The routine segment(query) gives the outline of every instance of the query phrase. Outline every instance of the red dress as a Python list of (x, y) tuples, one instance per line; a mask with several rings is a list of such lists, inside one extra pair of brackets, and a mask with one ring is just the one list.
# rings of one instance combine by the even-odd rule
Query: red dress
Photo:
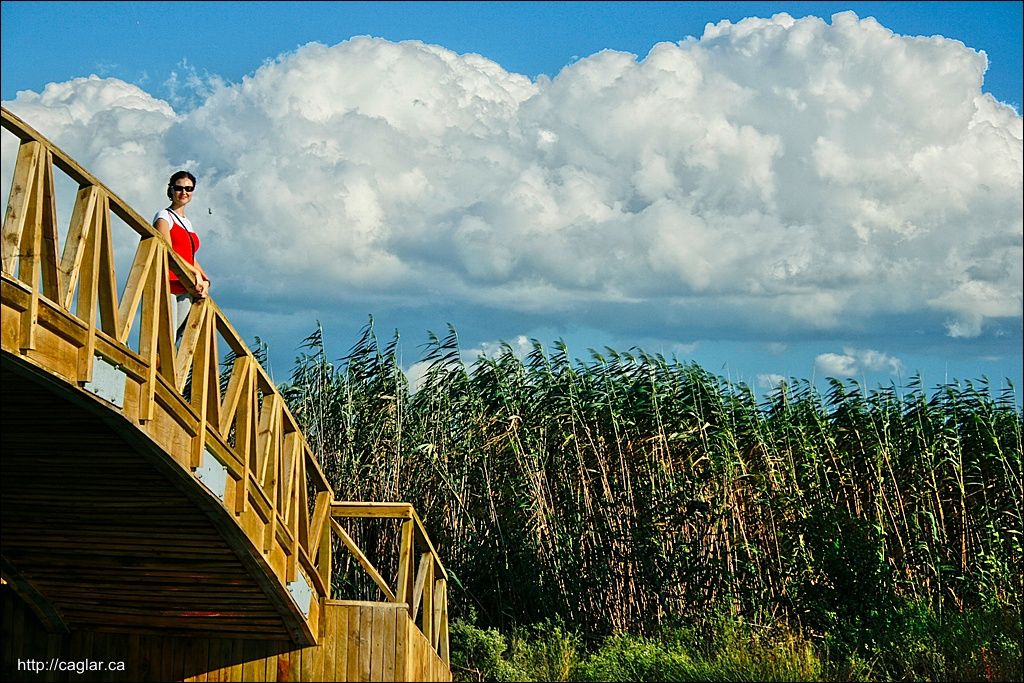
[[(174, 214), (168, 211), (172, 217), (172, 225), (170, 229), (171, 243), (173, 250), (187, 262), (193, 266), (195, 262), (195, 253), (199, 250), (200, 243), (198, 235), (188, 230), (180, 223)], [(186, 289), (181, 283), (179, 278), (175, 272), (169, 269), (170, 290), (172, 294), (176, 295), (188, 293)]]

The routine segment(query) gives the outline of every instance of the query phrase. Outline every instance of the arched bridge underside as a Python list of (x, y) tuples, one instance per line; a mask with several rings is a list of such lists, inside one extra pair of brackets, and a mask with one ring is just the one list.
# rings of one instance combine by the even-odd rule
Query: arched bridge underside
[(269, 582), (270, 568), (220, 504), (176, 463), (116, 413), (4, 352), (0, 473), (3, 478), (2, 538), (5, 569), (10, 581), (38, 594), (35, 603), (52, 624), (65, 629), (124, 630), (171, 635), (222, 634), (249, 637), (310, 642), (302, 630), (302, 615), (286, 603), (287, 596)]
[[(137, 638), (158, 638), (153, 647), (175, 647), (175, 659), (190, 662), (170, 677), (205, 676), (217, 642), (231, 653), (217, 661), (225, 680), (242, 680), (244, 662), (268, 670), (300, 652), (332, 652), (331, 664), (308, 674), (322, 680), (448, 679), (447, 574), (416, 512), (404, 503), (335, 501), (326, 478), (272, 381), (212, 298), (193, 304), (181, 341), (173, 338), (167, 270), (174, 270), (188, 287), (193, 287), (184, 266), (165, 241), (138, 214), (58, 148), (4, 108), (3, 129), (17, 138), (17, 156), (3, 228), (2, 316), (0, 470), (2, 489), (1, 527), (4, 613), (26, 614), (56, 642), (107, 642), (121, 634), (135, 639), (136, 663), (151, 660)], [(398, 569), (387, 579), (353, 541), (349, 526), (367, 518), (396, 520)], [(346, 552), (379, 589), (381, 602), (346, 603), (330, 593), (334, 556)], [(41, 646), (5, 629), (4, 671), (17, 673), (14, 655)], [(73, 205), (66, 225), (57, 218), (60, 173)], [(244, 642), (274, 643), (253, 652), (223, 643)], [(342, 654), (347, 667), (334, 666)]]

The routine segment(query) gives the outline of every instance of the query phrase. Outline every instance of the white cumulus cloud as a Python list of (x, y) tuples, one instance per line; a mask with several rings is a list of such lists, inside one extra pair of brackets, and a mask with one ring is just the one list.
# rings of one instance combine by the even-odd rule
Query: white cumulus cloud
[[(219, 276), (217, 296), (270, 307), (314, 299), (322, 307), (367, 301), (422, 307), (440, 302), (481, 305), (597, 327), (640, 323), (669, 337), (695, 338), (699, 328), (783, 331), (860, 329), (879, 319), (905, 318), (957, 337), (981, 336), (990, 322), (1021, 317), (1022, 303), (1022, 118), (981, 91), (987, 57), (951, 39), (900, 37), (874, 21), (846, 12), (827, 21), (785, 15), (709, 25), (701, 38), (655, 45), (645, 57), (606, 50), (567, 65), (555, 78), (532, 81), (478, 55), (460, 55), (437, 45), (360, 37), (332, 46), (309, 44), (267, 63), (235, 85), (204, 75), (199, 106), (181, 113), (135, 86), (95, 76), (47, 86), (43, 93), (23, 92), (5, 105), (54, 140), (148, 217), (165, 202), (162, 189), (171, 170), (188, 166), (200, 179), (192, 210), (203, 239), (205, 269)], [(819, 355), (819, 368), (840, 376), (862, 367), (895, 367), (896, 359), (847, 353)]]
[(905, 370), (903, 362), (898, 358), (873, 349), (861, 349), (845, 347), (842, 354), (830, 353), (824, 353), (817, 356), (815, 360), (815, 367), (827, 375), (835, 377), (851, 377), (867, 371), (886, 373), (892, 375), (901, 375)]

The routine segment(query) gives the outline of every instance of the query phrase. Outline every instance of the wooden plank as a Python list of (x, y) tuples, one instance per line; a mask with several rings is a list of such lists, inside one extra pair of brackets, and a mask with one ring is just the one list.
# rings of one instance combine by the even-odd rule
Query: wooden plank
[(147, 647), (147, 635), (135, 632), (125, 634), (126, 644), (125, 674), (132, 679), (140, 681), (146, 681), (153, 680), (153, 662)]
[(191, 648), (189, 647), (194, 641), (194, 639), (188, 639), (174, 638), (171, 639), (173, 647), (171, 664), (172, 670), (172, 679), (176, 681), (180, 681), (184, 679), (186, 675), (186, 667)]
[(189, 675), (188, 668), (193, 654), (195, 639), (168, 638), (172, 645), (170, 665), (173, 681), (184, 681)]
[(317, 494), (312, 523), (311, 535), (312, 543), (309, 551), (316, 564), (316, 572), (325, 588), (329, 586), (332, 568), (333, 529), (327, 522), (330, 511), (331, 493), (323, 491)]
[[(89, 649), (89, 659), (96, 661), (110, 661), (110, 638), (109, 634), (101, 633), (93, 633), (91, 645)], [(92, 679), (101, 681), (106, 678), (103, 672), (91, 672)]]
[(278, 656), (278, 674), (277, 679), (279, 682), (288, 681), (301, 681), (302, 659), (305, 649), (295, 649), (281, 652)]
[(305, 461), (305, 467), (308, 475), (314, 488), (318, 493), (332, 490), (332, 486), (328, 481), (324, 473), (317, 457), (313, 453), (303, 435), (303, 450)]
[(426, 546), (435, 559), (437, 565), (437, 569), (440, 573), (442, 578), (447, 579), (447, 574), (440, 559), (440, 556), (434, 547), (422, 521), (414, 509), (410, 506), (411, 512), (419, 533), (419, 538)]
[(68, 652), (70, 661), (82, 661), (89, 658), (92, 638), (92, 633), (85, 631), (72, 631), (69, 637)]
[(52, 154), (48, 149), (44, 154), (39, 171), (39, 194), (40, 263), (42, 283), (42, 294), (55, 302), (61, 302), (61, 287), (58, 260), (58, 230), (55, 203), (55, 196)]
[(440, 605), (440, 612), (437, 627), (438, 640), (437, 649), (438, 655), (448, 669), (450, 666), (450, 650), (449, 633), (448, 610), (447, 580), (442, 579), (437, 582), (440, 584), (440, 598), (438, 601)]
[[(58, 658), (63, 659), (63, 645), (66, 639), (65, 634), (51, 633), (46, 633), (46, 644), (45, 661), (49, 661)], [(43, 680), (48, 681), (56, 681), (59, 677), (57, 672), (47, 672), (44, 676)], [(127, 654), (125, 654), (125, 661), (127, 661)]]
[(325, 609), (321, 618), (323, 622), (320, 641), (317, 645), (311, 648), (312, 653), (311, 664), (311, 676), (304, 679), (311, 681), (323, 681), (328, 680), (325, 668), (325, 643), (330, 643), (328, 633), (326, 620), (328, 610)]
[(334, 634), (333, 643), (328, 643), (328, 647), (334, 647), (336, 653), (334, 677), (330, 680), (339, 681), (348, 680), (348, 662), (350, 655), (350, 627), (351, 615), (355, 610), (351, 608), (337, 606), (333, 608), (339, 614), (337, 629)]
[(159, 638), (157, 646), (157, 655), (159, 663), (159, 680), (167, 681), (171, 681), (175, 680), (174, 665), (174, 642), (172, 638)]
[(159, 678), (156, 680), (171, 681), (176, 680), (174, 668), (175, 650), (175, 641), (171, 638), (159, 638), (156, 645), (159, 664)]
[(310, 647), (305, 647), (292, 651), (290, 656), (288, 678), (289, 681), (304, 681), (308, 680), (305, 676), (305, 671), (308, 666), (307, 660), (312, 652), (314, 645)]
[(220, 422), (218, 426), (221, 435), (226, 439), (232, 425), (235, 421), (236, 414), (244, 392), (245, 398), (248, 399), (249, 384), (247, 380), (250, 374), (248, 364), (252, 362), (248, 356), (242, 356), (235, 359), (223, 400)]
[(310, 547), (310, 525), (309, 482), (305, 465), (305, 459), (303, 449), (304, 440), (300, 431), (290, 432), (292, 456), (293, 480), (291, 492), (291, 505), (289, 512), (292, 530), (298, 547), (308, 552)]
[(64, 307), (70, 311), (72, 298), (78, 280), (76, 316), (87, 324), (88, 329), (86, 340), (79, 352), (77, 379), (82, 382), (92, 381), (93, 367), (96, 343), (96, 321), (100, 258), (100, 249), (103, 217), (100, 213), (103, 202), (95, 188), (86, 188), (80, 190), (72, 221), (71, 238), (65, 245), (66, 272), (64, 278), (67, 288)]
[(4, 585), (0, 588), (3, 592), (2, 613), (0, 617), (0, 657), (4, 670), (13, 670), (16, 665), (16, 657), (14, 651), (16, 643), (13, 633), (14, 612), (18, 607), (18, 603), (12, 596), (8, 594), (11, 590), (9, 586)]
[(435, 651), (439, 651), (438, 650), (442, 613), (444, 606), (445, 597), (444, 593), (445, 587), (445, 581), (443, 579), (434, 581), (431, 590), (433, 596), (432, 601), (432, 608), (430, 616), (431, 624), (431, 644)]
[(425, 587), (423, 591), (423, 605), (421, 623), (421, 628), (428, 644), (432, 645), (434, 641), (433, 636), (433, 611), (434, 589), (434, 565), (432, 553), (424, 553), (423, 558), (429, 560), (426, 565)]
[(391, 609), (382, 609), (383, 626), (382, 643), (383, 655), (382, 653), (383, 669), (381, 673), (381, 681), (396, 681), (397, 639), (397, 620), (399, 616), (399, 610)]
[(27, 610), (23, 603), (17, 605), (12, 611), (10, 633), (11, 641), (13, 645), (12, 652), (12, 664), (16, 664), (17, 660), (24, 659), (24, 649), (26, 642), (26, 627), (25, 623)]
[(413, 676), (412, 680), (424, 681), (428, 679), (425, 666), (425, 651), (426, 645), (421, 631), (420, 631), (413, 622), (410, 626), (410, 636), (413, 645), (412, 652)]
[(245, 681), (252, 681), (263, 682), (266, 677), (266, 665), (263, 642), (261, 641), (245, 640), (243, 645), (244, 651), (244, 661), (242, 674)]
[(245, 680), (244, 675), (245, 647), (246, 641), (239, 639), (232, 639), (231, 644), (232, 652), (231, 665), (227, 673), (228, 678), (222, 679), (229, 681), (241, 681)]
[(317, 592), (326, 599), (332, 598), (332, 590), (331, 575), (333, 564), (333, 530), (329, 525), (325, 525), (323, 535), (326, 538), (321, 542), (318, 557), (318, 563), (317, 571), (311, 574), (318, 578)]
[(384, 610), (377, 608), (372, 609), (373, 619), (373, 624), (372, 628), (370, 681), (379, 681), (386, 680), (383, 678), (384, 666), (384, 658), (386, 631)]
[(360, 646), (362, 635), (362, 610), (357, 606), (353, 606), (348, 609), (349, 615), (348, 635), (347, 644), (347, 668), (345, 680), (352, 682), (360, 680), (360, 667), (359, 660)]
[(410, 649), (409, 629), (413, 627), (408, 616), (408, 610), (398, 610), (396, 613), (396, 644), (395, 667), (395, 680), (409, 681), (414, 680), (410, 675)]
[(208, 673), (210, 669), (210, 650), (213, 639), (207, 638), (197, 638), (191, 641), (191, 647), (186, 659), (185, 674), (189, 679), (198, 683), (206, 683), (208, 680)]
[(29, 217), (29, 199), (33, 189), (38, 167), (42, 160), (42, 145), (38, 142), (32, 141), (23, 143), (19, 146), (13, 179), (4, 221), (2, 235), (2, 262), (3, 272), (14, 275), (21, 251), (22, 240), (27, 223), (35, 217)]
[(193, 605), (182, 608), (180, 601), (173, 600), (163, 604), (153, 602), (155, 598), (150, 600), (149, 604), (139, 605), (137, 601), (113, 603), (110, 599), (94, 600), (63, 593), (59, 595), (61, 607), (69, 613), (79, 614), (108, 615), (103, 618), (116, 619), (125, 619), (135, 616), (151, 616), (154, 624), (162, 622), (174, 624), (190, 622), (208, 628), (234, 623), (265, 627), (276, 627), (280, 625), (280, 617), (268, 603), (264, 609), (253, 608), (250, 604), (241, 609), (223, 609), (209, 615), (210, 610), (200, 610), (192, 609)]
[(278, 403), (280, 399), (276, 393), (264, 397), (260, 411), (257, 432), (257, 465), (255, 474), (261, 488), (273, 505), (275, 501), (275, 486), (277, 478), (276, 460), (279, 450), (278, 441), (280, 433), (280, 416)]
[(119, 336), (119, 312), (112, 233), (110, 218), (109, 196), (104, 192), (98, 207), (100, 214), (94, 246), (98, 251), (97, 290), (97, 305), (99, 316), (99, 329), (115, 341), (120, 348), (126, 346)]
[(144, 652), (143, 648), (146, 640), (146, 637), (136, 633), (129, 634), (128, 655), (126, 663), (126, 671), (137, 677), (140, 681), (147, 681), (151, 679), (151, 660), (148, 656), (144, 656)]
[(268, 642), (268, 651), (266, 673), (266, 681), (271, 682), (281, 681), (282, 665), (286, 671), (289, 665), (287, 651), (278, 651), (280, 643)]
[(63, 248), (60, 267), (61, 277), (61, 294), (59, 302), (65, 310), (71, 310), (74, 292), (88, 248), (89, 238), (93, 235), (99, 189), (93, 186), (79, 188), (76, 196), (68, 231)]
[(204, 326), (208, 324), (206, 312), (210, 310), (204, 299), (190, 305), (188, 317), (177, 349), (175, 367), (176, 373), (175, 386), (179, 393), (183, 391), (189, 375), (189, 371), (193, 368), (193, 362), (198, 346), (203, 338), (204, 332)]
[(332, 517), (349, 518), (381, 518), (404, 519), (409, 520), (413, 518), (413, 510), (411, 505), (407, 503), (377, 502), (336, 502), (332, 503)]
[(419, 612), (420, 603), (423, 595), (425, 585), (429, 585), (428, 580), (428, 571), (432, 563), (433, 559), (429, 552), (421, 554), (413, 590), (412, 600), (410, 612), (415, 622), (416, 616)]
[(360, 617), (360, 635), (358, 659), (359, 681), (371, 681), (372, 654), (374, 613), (375, 607), (359, 607)]
[(236, 487), (235, 514), (240, 515), (247, 511), (249, 503), (249, 480), (254, 468), (252, 462), (255, 455), (255, 449), (257, 442), (256, 405), (257, 397), (255, 389), (255, 368), (249, 363), (246, 381), (246, 389), (245, 400), (239, 408), (236, 424), (236, 438), (235, 451), (240, 458), (243, 465), (242, 476)]
[(217, 335), (214, 330), (214, 326), (211, 320), (209, 339), (208, 356), (206, 364), (205, 386), (202, 395), (202, 410), (199, 414), (200, 418), (199, 434), (205, 434), (206, 425), (210, 424), (216, 427), (220, 425), (220, 412), (221, 398), (219, 377), (220, 365), (220, 358), (217, 341)]
[[(144, 396), (140, 413), (140, 421), (152, 419), (155, 407), (154, 403), (157, 386), (157, 374), (162, 372), (167, 376), (173, 376), (173, 356), (168, 355), (167, 364), (161, 363), (161, 319), (166, 320), (169, 314), (169, 301), (164, 294), (165, 289), (160, 286), (162, 282), (166, 282), (165, 272), (161, 267), (164, 263), (161, 241), (151, 238), (146, 243), (150, 245), (151, 253), (147, 261), (147, 267), (137, 288), (142, 301), (139, 336), (139, 353), (146, 360), (147, 369), (143, 392)], [(126, 294), (130, 291), (134, 295), (130, 276)], [(139, 244), (139, 252), (143, 252), (143, 245)], [(167, 441), (158, 437), (157, 441), (163, 443)], [(134, 317), (134, 309), (130, 314)]]
[(145, 291), (147, 276), (153, 264), (159, 242), (155, 237), (141, 240), (135, 253), (118, 311), (118, 319), (116, 337), (120, 343), (125, 344), (130, 335), (134, 320)]
[(19, 352), (24, 353), (36, 347), (36, 329), (39, 312), (39, 253), (41, 246), (41, 233), (38, 204), (40, 175), (39, 168), (44, 161), (39, 160), (35, 175), (31, 180), (32, 188), (27, 196), (28, 203), (25, 229), (21, 236), (20, 255), (18, 262), (18, 277), (30, 287), (30, 296), (28, 305), (21, 315), (20, 326), (21, 336), (19, 344)]
[(225, 651), (225, 644), (229, 642), (222, 638), (209, 638), (209, 654), (208, 667), (206, 677), (207, 683), (218, 683), (224, 680), (224, 674), (228, 668), (227, 664), (230, 656), (230, 650)]
[(281, 452), (281, 425), (279, 405), (281, 398), (275, 393), (264, 397), (261, 411), (257, 437), (255, 477), (257, 484), (257, 489), (267, 500), (269, 507), (263, 547), (265, 553), (272, 550), (278, 531), (278, 483), (279, 479), (278, 464)]
[(323, 660), (323, 670), (324, 680), (331, 681), (336, 680), (335, 676), (335, 672), (337, 668), (337, 652), (334, 646), (334, 642), (337, 637), (342, 610), (336, 609), (330, 609), (325, 615), (326, 622), (325, 626), (324, 637), (322, 640)]
[(304, 648), (301, 650), (300, 661), (296, 668), (296, 680), (305, 681), (309, 681), (316, 680), (320, 681), (324, 680), (321, 668), (319, 675), (315, 674), (315, 651), (323, 646), (323, 636), (321, 631), (320, 641), (317, 645)]
[(294, 456), (295, 432), (289, 432), (284, 429), (284, 423), (282, 419), (280, 446), (280, 452), (277, 464), (277, 479), (279, 483), (277, 494), (276, 508), (286, 528), (292, 531), (292, 521), (293, 501), (292, 494), (295, 481), (295, 460)]
[(198, 329), (195, 352), (192, 359), (191, 391), (190, 402), (192, 409), (198, 417), (197, 434), (193, 441), (189, 459), (190, 467), (195, 468), (199, 466), (205, 448), (207, 423), (210, 418), (209, 406), (211, 401), (209, 394), (218, 390), (216, 350), (212, 332), (212, 323), (207, 319)]
[(310, 532), (309, 486), (303, 449), (303, 438), (301, 433), (297, 431), (293, 433), (293, 449), (295, 481), (291, 496), (295, 506), (293, 516), (293, 530), (298, 546), (309, 553), (311, 543)]
[(410, 617), (414, 619), (415, 615), (412, 609), (412, 571), (414, 532), (414, 523), (410, 520), (403, 523), (402, 527), (399, 556), (397, 595), (396, 602), (408, 603), (410, 607)]
[[(288, 530), (289, 541), (285, 547), (289, 554), (286, 572), (286, 581), (296, 580), (299, 547), (306, 548), (309, 544), (302, 539), (307, 538), (308, 526), (300, 526), (299, 521), (302, 516), (299, 511), (300, 503), (305, 504), (305, 481), (300, 485), (298, 477), (299, 454), (298, 449), (301, 445), (296, 431), (283, 435), (281, 463), (282, 467), (282, 485), (280, 495), (279, 511), (284, 524), (283, 530)], [(299, 538), (301, 529), (303, 538)]]
[(177, 393), (175, 366), (175, 333), (171, 305), (171, 294), (169, 281), (166, 275), (167, 269), (167, 248), (161, 243), (158, 247), (154, 271), (151, 275), (152, 283), (149, 294), (153, 299), (153, 305), (155, 309), (155, 329), (153, 333), (156, 337), (155, 348), (158, 372)]

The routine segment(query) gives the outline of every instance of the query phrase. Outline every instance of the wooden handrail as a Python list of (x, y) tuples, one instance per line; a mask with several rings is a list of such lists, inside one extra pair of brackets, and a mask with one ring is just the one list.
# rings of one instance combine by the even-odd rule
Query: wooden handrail
[[(375, 582), (390, 602), (405, 603), (411, 618), (443, 661), (449, 663), (448, 640), (447, 575), (440, 558), (421, 520), (411, 504), (396, 502), (359, 502), (350, 501), (331, 503), (331, 524), (335, 533)], [(403, 521), (399, 551), (399, 564), (396, 589), (392, 590), (344, 528), (335, 519), (394, 519)]]

